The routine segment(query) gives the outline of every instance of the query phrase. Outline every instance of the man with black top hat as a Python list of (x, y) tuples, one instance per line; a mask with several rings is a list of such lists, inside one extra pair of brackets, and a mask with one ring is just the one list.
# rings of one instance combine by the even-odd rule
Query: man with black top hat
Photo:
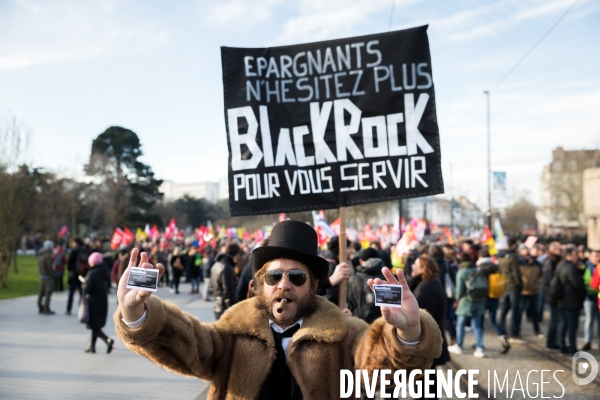
[[(327, 279), (328, 262), (317, 256), (317, 237), (314, 229), (303, 223), (289, 220), (278, 223), (273, 229), (268, 245), (253, 250), (252, 263), (255, 274), (255, 296), (228, 309), (217, 323), (202, 323), (195, 317), (145, 291), (126, 289), (127, 276), (120, 280), (118, 292), (120, 305), (114, 317), (117, 333), (129, 348), (171, 371), (212, 381), (208, 399), (340, 399), (340, 369), (376, 369), (407, 370), (429, 368), (434, 358), (440, 355), (442, 339), (439, 329), (430, 315), (420, 309), (401, 272), (396, 279), (387, 268), (382, 271), (388, 283), (403, 285), (403, 308), (382, 308), (382, 316), (370, 326), (357, 318), (347, 317), (333, 304), (316, 294), (317, 281)], [(142, 252), (140, 266), (144, 268), (154, 268)], [(138, 253), (135, 249), (130, 266), (136, 266)], [(369, 279), (369, 285), (386, 281)], [(162, 273), (165, 267), (156, 265)]]

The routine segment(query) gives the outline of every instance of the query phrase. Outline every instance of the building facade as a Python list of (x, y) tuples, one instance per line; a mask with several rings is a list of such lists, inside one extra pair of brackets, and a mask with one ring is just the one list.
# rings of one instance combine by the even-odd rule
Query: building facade
[(207, 182), (185, 183), (176, 183), (172, 181), (165, 180), (159, 189), (164, 195), (164, 201), (172, 201), (183, 197), (186, 195), (200, 199), (200, 198), (204, 198), (208, 201), (215, 203), (219, 200), (219, 182)]
[(588, 247), (596, 250), (600, 250), (600, 168), (584, 169), (583, 176), (583, 198), (584, 216), (586, 224)]
[(553, 150), (552, 162), (544, 167), (541, 180), (541, 204), (536, 216), (538, 223), (538, 229), (545, 234), (561, 234), (565, 235), (578, 234), (585, 234), (586, 220), (584, 213), (583, 197), (584, 187), (583, 170), (600, 167), (600, 150), (564, 150), (561, 146)]

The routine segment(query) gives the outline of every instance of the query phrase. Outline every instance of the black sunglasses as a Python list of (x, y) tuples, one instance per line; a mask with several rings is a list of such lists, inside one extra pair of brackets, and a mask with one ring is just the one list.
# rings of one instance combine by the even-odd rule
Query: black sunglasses
[[(300, 270), (290, 270), (285, 273), (292, 284), (296, 286), (303, 286), (307, 279), (307, 275), (304, 271)], [(270, 286), (274, 286), (278, 284), (281, 280), (283, 276), (284, 272), (279, 270), (268, 270), (264, 275), (266, 283)]]

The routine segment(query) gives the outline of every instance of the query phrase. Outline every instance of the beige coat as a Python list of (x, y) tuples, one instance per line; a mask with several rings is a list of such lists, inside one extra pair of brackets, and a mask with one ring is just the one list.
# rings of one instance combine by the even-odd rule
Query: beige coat
[[(202, 323), (195, 317), (181, 310), (173, 304), (152, 296), (146, 302), (147, 316), (141, 328), (130, 329), (121, 320), (120, 309), (115, 313), (114, 318), (117, 333), (129, 349), (142, 355), (168, 370), (181, 374), (211, 381), (208, 399), (258, 399), (262, 386), (269, 374), (276, 355), (273, 335), (267, 320), (254, 306), (255, 298), (238, 303), (226, 312), (218, 322)], [(375, 321), (370, 327), (360, 319), (345, 317), (337, 307), (322, 297), (318, 297), (318, 310), (304, 320), (303, 326), (294, 335), (288, 348), (288, 365), (298, 384), (305, 399), (338, 399), (340, 395), (340, 369), (408, 369), (426, 369), (432, 364), (432, 360), (440, 355), (442, 342), (440, 330), (432, 317), (425, 311), (421, 309), (421, 324), (422, 332), (419, 346), (410, 347), (401, 345), (395, 334), (395, 329), (381, 318)]]

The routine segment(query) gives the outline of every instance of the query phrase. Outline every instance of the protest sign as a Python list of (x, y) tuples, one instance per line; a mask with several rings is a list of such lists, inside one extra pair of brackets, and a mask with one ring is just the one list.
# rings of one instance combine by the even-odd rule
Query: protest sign
[(266, 48), (221, 48), (222, 59), (225, 115), (229, 153), (229, 194), (231, 215), (244, 215), (289, 212), (304, 210), (335, 208), (359, 204), (443, 193), (440, 150), (431, 62), (427, 34), (427, 26), (400, 31), (306, 44)]

